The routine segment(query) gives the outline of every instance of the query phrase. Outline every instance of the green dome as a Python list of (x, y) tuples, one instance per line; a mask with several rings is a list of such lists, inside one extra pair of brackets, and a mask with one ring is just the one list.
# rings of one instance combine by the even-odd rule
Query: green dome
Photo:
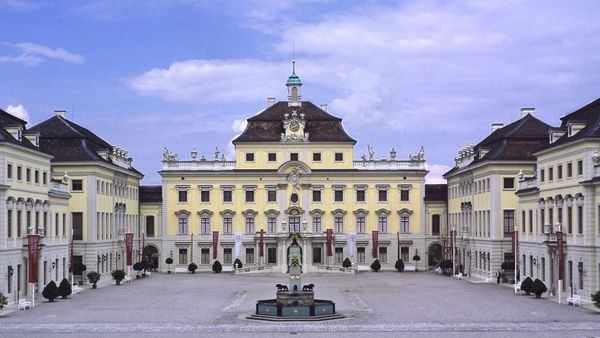
[(299, 77), (294, 73), (292, 73), (288, 79), (286, 83), (286, 85), (302, 85), (302, 83)]

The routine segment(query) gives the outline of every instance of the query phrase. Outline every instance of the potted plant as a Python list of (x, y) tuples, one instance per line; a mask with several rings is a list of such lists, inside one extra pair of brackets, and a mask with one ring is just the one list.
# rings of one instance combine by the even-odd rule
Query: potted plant
[(42, 296), (47, 299), (48, 299), (49, 302), (54, 302), (55, 298), (57, 298), (59, 295), (58, 287), (54, 281), (50, 281), (44, 288), (42, 292)]
[(350, 268), (352, 265), (351, 260), (350, 262), (349, 258), (345, 258), (345, 259), (342, 264), (342, 267), (346, 268)]
[(395, 269), (399, 272), (403, 272), (405, 267), (404, 263), (402, 259), (398, 260), (397, 260), (395, 264)]
[(243, 266), (243, 265), (240, 259), (238, 258), (236, 258), (234, 262), (234, 269), (237, 268), (237, 269), (241, 269)]
[(212, 267), (212, 271), (216, 273), (220, 273), (222, 271), (222, 267), (221, 263), (217, 260), (213, 263)]
[(378, 259), (374, 259), (376, 260), (371, 264), (371, 268), (374, 272), (378, 272), (381, 268), (381, 265)]
[(417, 266), (415, 267), (415, 271), (418, 271), (418, 263), (421, 259), (421, 257), (417, 254), (416, 253), (413, 257), (413, 259), (416, 263)]
[(66, 299), (72, 292), (72, 287), (69, 281), (65, 278), (60, 282), (60, 283), (58, 287), (58, 292), (62, 299)]
[(172, 263), (173, 265), (173, 259), (170, 257), (166, 259), (165, 262), (165, 263), (169, 265), (168, 272), (169, 275), (171, 272), (170, 267)]
[(136, 275), (136, 279), (138, 279), (142, 278), (141, 275), (141, 271), (143, 268), (141, 262), (137, 262), (133, 264), (133, 269), (137, 272)]
[(600, 291), (596, 291), (598, 292), (591, 294), (591, 300), (592, 300), (594, 305), (596, 308), (600, 308)]
[(520, 289), (521, 287), (521, 291), (525, 292), (526, 295), (530, 295), (530, 294), (532, 290), (533, 281), (530, 277), (526, 277), (521, 284)]
[(116, 282), (116, 285), (120, 285), (120, 283), (125, 277), (125, 271), (117, 269), (117, 270), (112, 271), (111, 275)]
[(87, 273), (87, 277), (90, 283), (92, 283), (92, 288), (95, 289), (97, 288), (97, 283), (100, 279), (101, 275), (97, 272), (96, 271), (92, 271)]
[(197, 271), (198, 266), (194, 263), (193, 262), (188, 265), (188, 271), (189, 271), (193, 274), (195, 274), (196, 269)]
[(535, 298), (537, 299), (541, 298), (542, 293), (543, 293), (547, 291), (547, 288), (544, 283), (540, 280), (536, 278), (536, 279), (533, 283), (531, 288), (531, 292), (535, 294)]
[(8, 304), (7, 299), (7, 298), (0, 290), (0, 311)]

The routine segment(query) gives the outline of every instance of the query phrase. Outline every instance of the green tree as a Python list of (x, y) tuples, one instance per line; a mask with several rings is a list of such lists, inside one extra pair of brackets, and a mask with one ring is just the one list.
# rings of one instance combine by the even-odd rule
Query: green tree
[(371, 268), (374, 272), (378, 272), (381, 268), (381, 265), (378, 259), (377, 259), (371, 264)]
[(405, 267), (404, 263), (402, 259), (398, 260), (397, 260), (395, 264), (395, 267), (398, 272), (403, 272)]
[(193, 274), (195, 274), (196, 269), (197, 271), (198, 266), (194, 263), (193, 262), (188, 265), (188, 271), (189, 271)]
[(54, 302), (55, 298), (57, 298), (59, 295), (58, 287), (54, 281), (50, 281), (44, 288), (42, 292), (42, 296), (47, 299), (50, 301), (48, 302)]
[(342, 267), (346, 268), (350, 268), (352, 265), (351, 260), (350, 262), (349, 258), (345, 258), (345, 259), (342, 264)]
[(8, 304), (7, 299), (7, 298), (0, 290), (0, 311)]
[(62, 299), (66, 299), (72, 292), (72, 287), (69, 281), (65, 278), (61, 281), (61, 282), (58, 287), (58, 292)]
[(100, 279), (101, 275), (97, 272), (95, 271), (91, 271), (87, 273), (87, 277), (90, 283), (92, 283), (92, 288), (95, 289), (96, 289), (97, 285), (97, 283)]
[(213, 263), (212, 267), (212, 271), (216, 273), (220, 273), (222, 271), (222, 267), (221, 263), (217, 260)]
[(120, 285), (120, 283), (125, 277), (126, 273), (122, 270), (117, 269), (117, 270), (112, 271), (111, 275), (116, 282), (116, 285)]

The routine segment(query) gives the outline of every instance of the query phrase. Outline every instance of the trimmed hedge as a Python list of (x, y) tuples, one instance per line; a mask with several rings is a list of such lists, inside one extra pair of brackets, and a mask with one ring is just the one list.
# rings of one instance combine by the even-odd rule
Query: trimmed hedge
[(217, 260), (213, 263), (212, 267), (212, 271), (216, 273), (220, 273), (222, 271), (222, 267), (221, 263)]
[(374, 272), (378, 272), (381, 268), (381, 265), (378, 259), (377, 259), (371, 264), (371, 268)]

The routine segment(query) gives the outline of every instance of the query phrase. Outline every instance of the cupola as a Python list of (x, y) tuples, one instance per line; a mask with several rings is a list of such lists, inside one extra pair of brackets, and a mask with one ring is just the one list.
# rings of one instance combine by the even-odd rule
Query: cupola
[(300, 78), (296, 75), (295, 70), (295, 58), (292, 61), (293, 70), (286, 83), (286, 87), (288, 88), (288, 106), (301, 106), (301, 100), (300, 89), (302, 85)]

